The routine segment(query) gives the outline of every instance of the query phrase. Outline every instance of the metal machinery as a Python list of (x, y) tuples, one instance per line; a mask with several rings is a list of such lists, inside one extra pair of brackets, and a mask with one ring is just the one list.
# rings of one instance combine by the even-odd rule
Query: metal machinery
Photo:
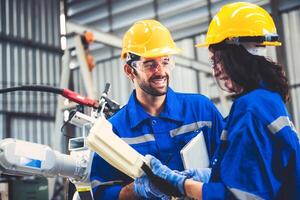
[(51, 92), (61, 93), (66, 97), (81, 104), (92, 107), (91, 115), (87, 115), (76, 110), (71, 113), (67, 121), (83, 129), (82, 136), (69, 140), (69, 145), (70, 155), (64, 154), (54, 150), (48, 146), (9, 138), (5, 139), (0, 142), (0, 172), (4, 174), (21, 176), (36, 175), (47, 177), (55, 177), (59, 176), (68, 178), (76, 187), (77, 193), (72, 199), (76, 199), (87, 200), (94, 199), (91, 191), (92, 187), (98, 184), (112, 184), (110, 183), (92, 183), (89, 179), (93, 154), (94, 151), (114, 167), (126, 174), (133, 179), (141, 176), (145, 173), (154, 184), (163, 192), (171, 196), (181, 194), (177, 189), (165, 180), (153, 174), (147, 160), (113, 132), (111, 124), (106, 120), (104, 115), (118, 110), (120, 106), (106, 97), (109, 86), (107, 85), (106, 89), (101, 97), (99, 101), (77, 95), (69, 90), (64, 90), (40, 86), (24, 86), (0, 90), (0, 93), (32, 88), (40, 91), (44, 88)]
[[(91, 166), (92, 154), (93, 154), (86, 144), (86, 138), (91, 128), (98, 116), (110, 116), (119, 109), (119, 104), (108, 98), (107, 95), (109, 91), (110, 84), (106, 84), (105, 89), (100, 98), (96, 100), (97, 94), (94, 89), (91, 78), (91, 68), (93, 64), (92, 60), (87, 50), (89, 43), (93, 42), (93, 36), (90, 32), (80, 33), (72, 32), (71, 36), (74, 40), (76, 53), (80, 66), (80, 70), (86, 87), (87, 93), (90, 97), (84, 97), (68, 89), (55, 88), (47, 86), (31, 85), (9, 88), (0, 90), (0, 93), (12, 92), (21, 90), (30, 91), (38, 91), (56, 93), (70, 100), (72, 102), (66, 107), (63, 106), (64, 98), (58, 97), (58, 106), (56, 114), (56, 131), (53, 144), (55, 149), (59, 149), (62, 139), (61, 129), (67, 123), (73, 124), (77, 127), (81, 128), (81, 136), (69, 140), (68, 148), (70, 155), (64, 154), (52, 149), (48, 146), (40, 144), (8, 138), (0, 141), (0, 172), (7, 175), (28, 176), (35, 175), (47, 177), (66, 177), (75, 185), (81, 199), (92, 199), (91, 188), (91, 184), (89, 180), (89, 175)], [(70, 77), (69, 56), (70, 52), (66, 49), (62, 76), (60, 85), (65, 88), (68, 86)], [(83, 106), (91, 107), (88, 114), (83, 113)], [(64, 112), (68, 114), (66, 121), (63, 120)], [(68, 111), (74, 109), (70, 112)]]
[(70, 139), (68, 148), (70, 152), (70, 155), (64, 154), (54, 150), (48, 146), (10, 138), (5, 139), (0, 142), (0, 172), (4, 174), (22, 176), (35, 175), (47, 177), (54, 177), (59, 176), (68, 178), (75, 185), (81, 199), (92, 199), (91, 191), (91, 184), (89, 180), (89, 176), (93, 154), (86, 144), (86, 138), (89, 131), (98, 117), (99, 116), (109, 115), (119, 109), (119, 105), (115, 102), (106, 97), (109, 90), (109, 85), (108, 83), (99, 101), (79, 95), (67, 89), (61, 89), (42, 86), (24, 86), (6, 89), (2, 89), (0, 93), (16, 91), (17, 90), (28, 90), (54, 92), (54, 93), (61, 94), (67, 98), (72, 100), (82, 105), (93, 107), (89, 115), (85, 114), (79, 111), (79, 107), (71, 112), (70, 111), (69, 118), (65, 123), (70, 123), (82, 129), (82, 136)]

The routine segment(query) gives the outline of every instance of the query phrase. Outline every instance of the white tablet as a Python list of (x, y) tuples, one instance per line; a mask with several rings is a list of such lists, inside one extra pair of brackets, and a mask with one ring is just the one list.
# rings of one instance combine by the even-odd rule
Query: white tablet
[(194, 168), (204, 168), (209, 167), (209, 159), (205, 141), (202, 130), (199, 134), (192, 139), (184, 146), (180, 152), (183, 163), (185, 169)]

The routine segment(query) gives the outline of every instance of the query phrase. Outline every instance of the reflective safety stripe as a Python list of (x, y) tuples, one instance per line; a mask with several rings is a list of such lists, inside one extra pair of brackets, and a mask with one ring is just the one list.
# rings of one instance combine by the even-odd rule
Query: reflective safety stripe
[(228, 186), (228, 188), (234, 195), (237, 199), (242, 200), (262, 200), (264, 199), (260, 197), (250, 193), (234, 188), (229, 188)]
[(221, 134), (221, 140), (225, 140), (223, 141), (227, 140), (227, 136), (228, 132), (227, 130), (223, 130)]
[(287, 126), (289, 126), (295, 133), (296, 131), (296, 130), (293, 124), (287, 116), (281, 116), (279, 117), (271, 123), (268, 125), (268, 129), (274, 134), (275, 134), (281, 130), (283, 128)]
[(91, 183), (91, 187), (94, 188), (102, 184), (101, 183), (101, 182), (97, 180), (93, 180)]
[(155, 141), (154, 135), (152, 134), (146, 134), (141, 136), (129, 138), (120, 138), (128, 144), (137, 144), (153, 141)]
[(184, 125), (178, 128), (174, 129), (170, 131), (170, 136), (172, 137), (193, 131), (194, 131), (205, 126), (209, 127), (210, 129), (212, 125), (212, 122), (210, 121), (199, 121), (197, 122), (196, 122), (189, 124)]
[(98, 180), (93, 180), (91, 183), (91, 187), (94, 188), (98, 186), (107, 186), (120, 185), (124, 184), (124, 181), (120, 180), (116, 180), (112, 181), (101, 182)]

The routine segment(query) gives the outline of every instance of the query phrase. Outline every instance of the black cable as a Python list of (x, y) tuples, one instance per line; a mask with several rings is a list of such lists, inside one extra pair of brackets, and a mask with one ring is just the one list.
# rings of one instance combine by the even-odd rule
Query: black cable
[(105, 86), (105, 88), (103, 93), (105, 93), (107, 95), (109, 91), (110, 87), (110, 83), (106, 83)]
[(90, 190), (82, 192), (80, 192), (78, 191), (79, 196), (81, 200), (93, 200), (94, 199), (92, 194)]
[(61, 133), (62, 131), (63, 135), (70, 138), (70, 136), (69, 136), (64, 133), (64, 129), (66, 125), (70, 122), (74, 115), (76, 114), (77, 110), (72, 110), (71, 112), (70, 110), (69, 116), (67, 121), (65, 122), (64, 123), (61, 128)]
[(8, 88), (0, 89), (0, 94), (12, 92), (17, 91), (34, 91), (47, 92), (51, 93), (58, 94), (62, 95), (63, 93), (63, 89), (50, 86), (34, 85), (26, 85), (22, 86)]

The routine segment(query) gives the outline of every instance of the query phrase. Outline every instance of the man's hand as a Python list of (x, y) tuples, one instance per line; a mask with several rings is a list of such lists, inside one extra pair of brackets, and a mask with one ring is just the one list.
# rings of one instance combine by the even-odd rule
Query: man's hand
[(133, 187), (134, 189), (134, 187), (133, 183), (131, 183), (127, 185), (122, 188), (119, 194), (119, 200), (138, 200), (139, 198), (134, 191)]

